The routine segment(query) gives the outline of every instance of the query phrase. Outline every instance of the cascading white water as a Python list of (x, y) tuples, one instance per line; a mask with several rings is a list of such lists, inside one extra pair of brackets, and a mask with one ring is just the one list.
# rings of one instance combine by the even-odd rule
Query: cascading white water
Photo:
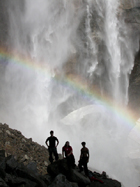
[[(84, 97), (78, 90), (68, 86), (68, 82), (63, 82), (66, 73), (62, 67), (68, 62), (70, 58), (76, 56), (79, 66), (75, 66), (77, 74), (81, 70), (80, 76), (85, 77), (90, 80), (97, 80), (102, 95), (107, 92), (114, 101), (124, 105), (128, 103), (128, 76), (133, 66), (134, 54), (136, 50), (129, 37), (125, 24), (118, 20), (117, 13), (119, 1), (106, 0), (90, 0), (86, 1), (76, 0), (69, 1), (63, 0), (26, 0), (21, 3), (13, 0), (9, 5), (10, 23), (9, 36), (10, 34), (10, 43), (13, 49), (26, 56), (29, 55), (35, 63), (29, 68), (25, 67), (25, 63), (21, 61), (22, 64), (9, 61), (5, 71), (5, 76), (0, 83), (2, 90), (0, 96), (2, 109), (0, 119), (10, 125), (10, 127), (21, 130), (25, 136), (32, 137), (36, 141), (44, 145), (46, 137), (49, 136), (49, 132), (52, 128), (60, 141), (58, 149), (60, 153), (64, 142), (69, 140), (74, 150), (76, 161), (78, 161), (82, 141), (86, 141), (90, 152), (90, 159), (89, 166), (100, 171), (104, 170), (112, 177), (120, 181), (127, 187), (137, 186), (140, 182), (138, 177), (139, 173), (130, 159), (126, 155), (127, 136), (129, 131), (124, 125), (124, 121), (117, 117), (107, 104), (96, 102), (97, 98), (86, 98), (86, 91)], [(91, 24), (94, 17), (95, 26)], [(133, 172), (133, 180), (130, 178)], [(59, 74), (59, 80), (56, 78)], [(96, 26), (97, 30), (93, 31)], [(94, 35), (98, 40), (96, 41)]]
[(119, 28), (118, 20), (116, 16), (117, 15), (118, 1), (112, 2), (114, 1), (107, 1), (105, 7), (106, 11), (105, 24), (105, 36), (106, 36), (105, 40), (109, 54), (110, 58), (109, 61), (112, 63), (108, 64), (108, 65), (110, 69), (109, 74), (109, 79), (112, 85), (111, 87), (115, 89), (114, 90), (112, 89), (113, 94), (113, 98), (117, 101), (118, 101), (121, 99), (125, 100), (124, 99), (126, 98), (122, 98), (122, 96), (120, 92), (119, 83), (119, 79), (121, 71), (121, 53), (119, 41), (118, 37), (119, 37)]

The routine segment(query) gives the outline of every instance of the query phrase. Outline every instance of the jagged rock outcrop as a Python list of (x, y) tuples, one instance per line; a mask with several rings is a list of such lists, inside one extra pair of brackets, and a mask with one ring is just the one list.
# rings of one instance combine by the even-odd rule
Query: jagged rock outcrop
[[(136, 114), (136, 118), (138, 117), (139, 119), (139, 115), (140, 109), (139, 110), (140, 103), (140, 88), (139, 90), (140, 84), (140, 78), (139, 80), (140, 74), (140, 48), (138, 45), (137, 48), (137, 53), (135, 55), (134, 66), (132, 71), (130, 75), (129, 84), (129, 106), (134, 110)], [(131, 30), (131, 35), (134, 41), (136, 40), (140, 40), (140, 6), (136, 7), (135, 7), (128, 9), (124, 10), (123, 15), (125, 17), (125, 21), (128, 26)], [(139, 43), (139, 41), (138, 41), (134, 43)]]
[(52, 184), (49, 185), (49, 187), (78, 187), (78, 184), (69, 182), (64, 175), (60, 174), (58, 174), (52, 183)]
[(47, 170), (50, 175), (54, 177), (57, 177), (60, 173), (64, 175), (65, 175), (68, 180), (77, 184), (81, 187), (83, 186), (83, 187), (87, 186), (92, 187), (121, 187), (121, 183), (116, 180), (111, 179), (107, 176), (105, 172), (104, 172), (101, 174), (100, 174), (96, 172), (89, 171), (89, 175), (88, 177), (83, 173), (84, 172), (80, 173), (77, 166), (73, 169), (68, 167), (66, 158), (61, 160), (59, 160), (48, 166)]
[(135, 60), (135, 65), (132, 71), (130, 78), (129, 93), (129, 100), (130, 98), (129, 104), (132, 109), (137, 112), (137, 113), (136, 117), (139, 118), (140, 109), (139, 105), (140, 107), (140, 88), (139, 90), (140, 86), (140, 50), (139, 50), (136, 55)]
[[(49, 156), (48, 151), (45, 147), (40, 145), (37, 143), (32, 141), (32, 137), (28, 139), (24, 137), (20, 131), (9, 128), (10, 127), (6, 124), (0, 124), (0, 149), (4, 149), (6, 157), (10, 155), (14, 155), (18, 162), (33, 168), (36, 164), (37, 169), (40, 174), (46, 174), (47, 172), (47, 167), (49, 162), (48, 158)], [(28, 164), (32, 162), (32, 165), (29, 165)]]
[(46, 186), (45, 182), (41, 179), (39, 173), (38, 175), (37, 169), (31, 168), (33, 167), (28, 167), (21, 163), (18, 163), (16, 159), (12, 155), (7, 157), (5, 157), (5, 152), (6, 151), (2, 150), (0, 152), (0, 186), (10, 187), (15, 186), (22, 187), (20, 186), (33, 187), (44, 187)]
[(86, 177), (81, 175), (76, 169), (74, 170), (69, 168), (67, 164), (67, 160), (65, 159), (61, 160), (60, 160), (56, 162), (55, 162), (52, 164), (48, 166), (47, 170), (50, 175), (55, 177), (60, 173), (64, 174), (67, 178), (69, 180), (73, 182), (75, 182), (81, 185), (86, 185), (90, 184), (90, 180)]
[(110, 179), (104, 174), (105, 173), (101, 174), (94, 172), (93, 174), (90, 170), (90, 174), (89, 177), (85, 176), (83, 173), (79, 173), (77, 169), (79, 169), (77, 167), (74, 169), (70, 168), (67, 164), (67, 160), (65, 159), (59, 160), (48, 166), (48, 170), (49, 174), (44, 175), (40, 175), (37, 171), (36, 165), (30, 163), (26, 166), (22, 163), (17, 162), (13, 155), (11, 155), (7, 157), (5, 157), (5, 152), (4, 150), (0, 150), (0, 186), (3, 187), (34, 187), (87, 187), (117, 187), (121, 187), (121, 183), (115, 180)]

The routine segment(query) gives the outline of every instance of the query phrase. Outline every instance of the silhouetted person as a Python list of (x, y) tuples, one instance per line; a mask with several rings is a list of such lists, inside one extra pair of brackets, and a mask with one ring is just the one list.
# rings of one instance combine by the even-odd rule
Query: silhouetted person
[(68, 166), (73, 167), (74, 169), (75, 165), (75, 159), (73, 154), (73, 150), (68, 141), (67, 141), (63, 147), (62, 148), (62, 154), (64, 159), (64, 153), (66, 158), (67, 158)]
[(82, 147), (80, 156), (79, 165), (78, 164), (81, 173), (82, 169), (83, 171), (83, 166), (84, 168), (85, 175), (89, 176), (88, 175), (88, 171), (87, 164), (89, 161), (89, 151), (87, 147), (85, 147), (86, 143), (84, 142), (81, 143), (83, 147)]
[[(50, 135), (52, 135), (46, 139), (46, 142), (45, 142), (48, 148), (49, 154), (49, 160), (52, 164), (53, 163), (53, 159), (52, 154), (54, 154), (55, 158), (55, 160), (59, 160), (58, 159), (57, 147), (59, 143), (58, 139), (54, 136), (53, 137), (54, 132), (52, 131), (50, 131)], [(48, 144), (49, 141), (49, 146)], [(57, 141), (57, 145), (56, 143)]]

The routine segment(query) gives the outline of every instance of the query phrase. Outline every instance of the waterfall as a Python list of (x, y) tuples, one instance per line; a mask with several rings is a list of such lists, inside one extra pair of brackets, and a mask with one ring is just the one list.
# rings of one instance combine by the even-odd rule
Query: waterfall
[[(43, 145), (46, 139), (49, 135), (50, 130), (54, 130), (54, 134), (60, 141), (58, 148), (59, 152), (66, 141), (69, 141), (73, 149), (77, 163), (79, 158), (81, 146), (81, 142), (85, 141), (90, 151), (90, 156), (89, 167), (98, 171), (106, 171), (108, 175), (122, 182), (124, 186), (130, 187), (139, 185), (139, 173), (132, 161), (127, 154), (127, 142), (128, 134), (131, 130), (122, 118), (119, 110), (115, 112), (115, 105), (119, 105), (125, 108), (128, 103), (128, 99), (129, 75), (133, 67), (135, 53), (138, 47), (138, 43), (134, 43), (129, 31), (123, 19), (119, 19), (119, 0), (73, 0), (69, 1), (63, 0), (29, 0), (19, 1), (13, 0), (9, 4), (9, 38), (8, 40), (11, 51), (17, 51), (12, 55), (16, 57), (12, 59), (6, 59), (7, 64), (4, 70), (4, 75), (0, 83), (1, 88), (0, 99), (1, 109), (0, 118), (2, 122), (6, 122), (11, 127), (21, 130), (24, 135), (38, 142)], [(109, 101), (113, 101), (111, 107)], [(133, 172), (133, 180), (131, 177)], [(82, 90), (83, 86), (85, 90)]]
[(125, 99), (120, 96), (119, 79), (121, 71), (121, 53), (120, 46), (118, 38), (119, 38), (119, 26), (118, 21), (116, 16), (117, 12), (117, 7), (118, 3), (116, 0), (115, 2), (111, 1), (107, 1), (106, 4), (106, 10), (105, 25), (106, 43), (109, 54), (109, 58), (111, 59), (107, 59), (111, 62), (108, 64), (108, 68), (110, 68), (109, 75), (109, 79), (111, 83), (111, 88), (113, 92), (113, 97), (115, 100), (119, 100), (119, 97), (123, 99)]

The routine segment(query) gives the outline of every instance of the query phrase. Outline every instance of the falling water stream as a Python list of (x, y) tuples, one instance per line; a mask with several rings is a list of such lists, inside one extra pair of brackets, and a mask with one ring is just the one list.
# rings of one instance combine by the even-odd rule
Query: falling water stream
[[(11, 48), (17, 52), (16, 54), (28, 57), (28, 61), (21, 57), (17, 61), (8, 59), (0, 84), (2, 89), (0, 95), (0, 101), (1, 107), (0, 118), (2, 122), (6, 122), (12, 128), (19, 129), (27, 137), (31, 137), (40, 144), (45, 145), (45, 139), (49, 136), (49, 132), (53, 129), (60, 142), (58, 149), (59, 153), (65, 141), (69, 140), (74, 152), (76, 162), (78, 162), (82, 141), (86, 141), (88, 147), (90, 151), (90, 156), (89, 167), (100, 172), (106, 171), (109, 176), (122, 182), (125, 187), (132, 187), (140, 185), (139, 175), (140, 173), (127, 153), (128, 135), (131, 129), (124, 118), (119, 115), (115, 110), (116, 103), (126, 108), (128, 101), (128, 97), (129, 75), (133, 67), (134, 55), (139, 45), (130, 38), (129, 30), (122, 19), (118, 20), (119, 0), (89, 0), (85, 1), (79, 0), (73, 0), (69, 1), (63, 0), (33, 0), (17, 1), (13, 0), (9, 5), (9, 41)], [(89, 95), (88, 88), (96, 83), (96, 86)], [(114, 105), (110, 106), (107, 97), (113, 101)], [(81, 85), (85, 85), (85, 90), (81, 91)], [(65, 66), (69, 63), (74, 67)]]

